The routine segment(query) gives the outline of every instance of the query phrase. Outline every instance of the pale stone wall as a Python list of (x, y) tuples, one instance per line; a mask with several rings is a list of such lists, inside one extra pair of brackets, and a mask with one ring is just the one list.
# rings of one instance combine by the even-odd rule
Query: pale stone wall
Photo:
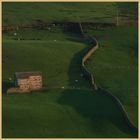
[(39, 76), (29, 76), (29, 81), (30, 89), (33, 90), (41, 89), (42, 87), (42, 76), (38, 75)]
[(18, 83), (19, 89), (25, 91), (25, 92), (29, 90), (30, 90), (29, 81), (28, 79), (18, 79)]
[(83, 58), (83, 63), (85, 63), (90, 57), (94, 52), (95, 51), (96, 51), (98, 47), (98, 43), (97, 45), (92, 47), (89, 51)]
[(7, 94), (15, 93), (19, 92), (19, 88), (10, 88), (7, 90)]
[(40, 75), (36, 75), (38, 76), (29, 76), (29, 78), (27, 79), (20, 79), (16, 80), (18, 81), (18, 87), (22, 90), (26, 91), (27, 90), (37, 90), (42, 88), (42, 76)]
[(88, 70), (85, 65), (85, 64), (92, 54), (97, 50), (99, 46), (98, 47), (98, 42), (95, 38), (91, 37), (93, 38), (89, 38), (94, 42), (95, 42), (95, 45), (92, 45), (88, 52), (86, 53), (82, 59), (82, 67), (81, 67), (86, 79), (88, 79), (95, 90), (99, 89), (98, 88), (95, 82), (95, 80), (93, 74), (90, 72)]
[(10, 88), (7, 90), (7, 94), (18, 93), (20, 93), (27, 92), (25, 93), (30, 92), (30, 90), (26, 90), (26, 91), (21, 89), (17, 87), (18, 88)]
[(28, 78), (20, 79), (21, 78), (17, 79), (16, 78), (17, 84), (16, 86), (18, 87), (9, 88), (7, 91), (7, 94), (14, 93), (20, 93), (29, 92), (34, 90), (38, 90), (42, 89), (42, 76), (41, 75), (38, 75), (34, 76), (29, 76)]

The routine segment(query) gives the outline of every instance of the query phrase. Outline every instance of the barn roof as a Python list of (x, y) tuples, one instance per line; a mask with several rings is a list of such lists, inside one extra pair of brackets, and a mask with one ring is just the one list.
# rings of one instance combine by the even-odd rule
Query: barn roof
[(39, 71), (34, 71), (32, 72), (15, 72), (15, 77), (18, 79), (22, 79), (29, 78), (29, 76), (36, 76), (41, 75), (43, 74)]

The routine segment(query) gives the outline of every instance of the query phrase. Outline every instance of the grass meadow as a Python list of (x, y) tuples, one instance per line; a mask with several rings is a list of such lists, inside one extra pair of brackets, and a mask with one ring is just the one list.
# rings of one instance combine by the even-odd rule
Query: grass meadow
[(138, 124), (138, 83), (138, 56), (137, 51), (138, 53), (137, 42), (138, 36), (137, 32), (137, 28), (133, 27), (117, 27), (119, 28), (115, 28), (107, 29), (102, 31), (100, 30), (96, 30), (98, 31), (91, 33), (93, 32), (88, 33), (97, 36), (98, 42), (99, 40), (100, 49), (98, 49), (92, 57), (88, 64), (88, 68), (92, 71), (95, 77), (97, 83), (102, 87), (108, 90), (119, 98), (122, 103), (126, 109), (130, 117), (137, 126)]
[[(45, 27), (43, 30), (33, 29), (23, 29), (7, 31), (3, 31), (2, 46), (2, 88), (3, 92), (2, 97), (2, 137), (5, 138), (134, 138), (139, 137), (137, 133), (132, 131), (125, 119), (120, 109), (117, 104), (113, 102), (112, 98), (92, 89), (89, 81), (85, 80), (81, 72), (80, 66), (81, 64), (81, 58), (90, 45), (79, 35), (73, 32), (63, 30), (62, 28), (55, 26), (50, 29)], [(99, 49), (92, 55), (87, 64), (88, 69), (94, 74), (97, 85), (108, 90), (114, 95), (119, 98), (132, 122), (137, 126), (138, 122), (138, 49), (137, 38), (138, 36), (137, 27), (128, 25), (126, 26), (118, 26), (101, 29), (95, 29), (94, 27), (90, 26), (84, 29), (87, 35), (95, 36), (99, 43)], [(2, 10), (3, 20), (2, 18), (3, 25), (17, 25), (34, 23), (38, 20), (42, 20), (44, 22), (82, 22), (105, 23), (116, 23), (116, 15), (118, 9), (119, 19), (119, 23), (121, 19), (128, 21), (136, 18), (137, 4), (108, 2), (104, 3), (65, 3), (61, 2), (57, 3), (29, 3), (23, 2), (19, 3), (15, 2), (3, 2)], [(17, 94), (7, 95), (6, 91), (9, 87), (14, 85), (14, 71), (42, 71), (43, 79), (43, 84), (44, 90), (40, 91), (32, 92), (28, 94)]]

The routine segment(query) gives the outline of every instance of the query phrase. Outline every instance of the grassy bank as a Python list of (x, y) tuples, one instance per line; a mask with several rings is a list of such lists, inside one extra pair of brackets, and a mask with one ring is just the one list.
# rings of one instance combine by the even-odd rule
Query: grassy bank
[(34, 138), (35, 137), (44, 138), (55, 137), (59, 138), (70, 137), (88, 138), (93, 137), (93, 138), (104, 137), (104, 138), (109, 137), (136, 137), (136, 134), (133, 134), (125, 122), (123, 117), (119, 110), (118, 106), (113, 103), (111, 99), (103, 95), (95, 93), (95, 91), (73, 90), (61, 90), (55, 89), (57, 90), (51, 90), (45, 91), (41, 93), (39, 92), (29, 94), (13, 95), (9, 96), (3, 95), (3, 137), (24, 137), (22, 138), (30, 137)]
[(95, 36), (99, 42), (100, 47), (95, 53), (92, 57), (88, 64), (88, 68), (92, 71), (95, 77), (97, 84), (106, 89), (118, 97), (124, 106), (130, 117), (135, 124), (136, 125), (138, 125), (138, 62), (137, 33), (137, 28), (133, 27), (117, 27), (119, 28), (114, 28), (102, 30), (98, 30), (94, 31), (91, 29), (88, 33)]
[[(56, 30), (54, 34), (53, 30), (48, 33), (48, 31), (40, 30), (41, 31), (35, 30), (25, 30), (23, 31), (17, 32), (17, 36), (21, 37), (25, 40), (14, 40), (13, 37), (13, 32), (6, 33), (4, 34), (3, 45), (3, 81), (6, 83), (11, 76), (12, 80), (11, 82), (14, 82), (14, 72), (19, 71), (42, 71), (43, 77), (43, 83), (45, 87), (51, 88), (67, 86), (73, 87), (89, 88), (88, 82), (84, 80), (84, 79), (81, 75), (80, 64), (81, 56), (86, 48), (87, 46), (79, 41), (80, 38), (74, 36), (76, 36), (77, 35), (65, 34), (60, 30)], [(32, 40), (32, 38), (36, 38), (41, 40)], [(76, 84), (75, 80), (79, 80)]]

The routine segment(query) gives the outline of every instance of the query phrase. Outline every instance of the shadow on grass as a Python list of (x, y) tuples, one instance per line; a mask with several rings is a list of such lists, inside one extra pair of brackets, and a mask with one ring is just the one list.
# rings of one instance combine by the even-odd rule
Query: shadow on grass
[[(81, 65), (82, 59), (81, 59), (85, 52), (87, 52), (87, 50), (89, 49), (85, 48), (79, 52), (75, 54), (74, 55), (69, 67), (68, 73), (69, 77), (69, 86), (78, 87), (89, 88), (90, 86), (90, 84), (88, 80), (85, 80), (85, 79), (82, 74), (81, 67)], [(76, 81), (77, 80), (79, 81)]]
[[(111, 99), (111, 98), (97, 92), (93, 91), (89, 91), (89, 93), (84, 91), (73, 91), (65, 90), (62, 95), (58, 100), (58, 103), (62, 105), (65, 105), (70, 106), (73, 108), (80, 114), (86, 118), (90, 119), (90, 120), (92, 123), (92, 130), (94, 134), (99, 135), (96, 137), (109, 137), (104, 134), (104, 133), (110, 129), (112, 129), (112, 125), (114, 126), (124, 133), (128, 134), (131, 137), (137, 137), (137, 134), (131, 130), (126, 121), (125, 120), (124, 116), (121, 112), (119, 108)], [(116, 132), (116, 137), (119, 137), (117, 133)], [(110, 134), (110, 138), (112, 135), (113, 134)], [(115, 135), (114, 133), (113, 136)]]
[(82, 73), (81, 67), (82, 61), (83, 56), (87, 53), (90, 48), (89, 46), (90, 46), (88, 42), (88, 41), (81, 37), (81, 38), (78, 39), (66, 38), (71, 41), (76, 42), (84, 43), (86, 47), (80, 51), (74, 54), (69, 66), (68, 74), (69, 76), (69, 81), (68, 83), (70, 87), (77, 87), (75, 88), (79, 87), (86, 88), (91, 88), (91, 86), (89, 80), (86, 80), (86, 79)]
[[(93, 125), (92, 130), (93, 128), (93, 132), (98, 134), (100, 135), (96, 137), (110, 137), (113, 135), (111, 134), (108, 136), (105, 134), (101, 134), (111, 129), (112, 125), (122, 132), (129, 135), (131, 137), (137, 137), (137, 133), (135, 132), (130, 128), (125, 120), (124, 115), (120, 110), (119, 106), (115, 103), (113, 101), (109, 96), (104, 95), (103, 91), (93, 91), (89, 93), (86, 92), (76, 91), (74, 93), (67, 90), (65, 90), (62, 94), (62, 96), (58, 99), (58, 103), (63, 105), (67, 105), (72, 107), (80, 114), (86, 118), (90, 119)], [(81, 68), (81, 62), (82, 58), (84, 55), (88, 50), (90, 48), (88, 42), (85, 42), (88, 47), (85, 48), (79, 52), (74, 55), (72, 61), (71, 61), (68, 73), (69, 77), (69, 86), (80, 87), (84, 87), (90, 88), (90, 86), (89, 81), (84, 79), (84, 77), (79, 77), (82, 73)], [(116, 137), (119, 137), (117, 133), (116, 132)], [(75, 81), (77, 78), (78, 82), (76, 83)], [(111, 124), (111, 127), (107, 125)], [(104, 130), (100, 129), (102, 127)], [(114, 133), (113, 136), (115, 135)], [(121, 134), (120, 137), (121, 139)]]
[(5, 94), (6, 94), (6, 93), (8, 89), (8, 88), (16, 86), (14, 84), (14, 82), (6, 81), (2, 81), (2, 93)]

